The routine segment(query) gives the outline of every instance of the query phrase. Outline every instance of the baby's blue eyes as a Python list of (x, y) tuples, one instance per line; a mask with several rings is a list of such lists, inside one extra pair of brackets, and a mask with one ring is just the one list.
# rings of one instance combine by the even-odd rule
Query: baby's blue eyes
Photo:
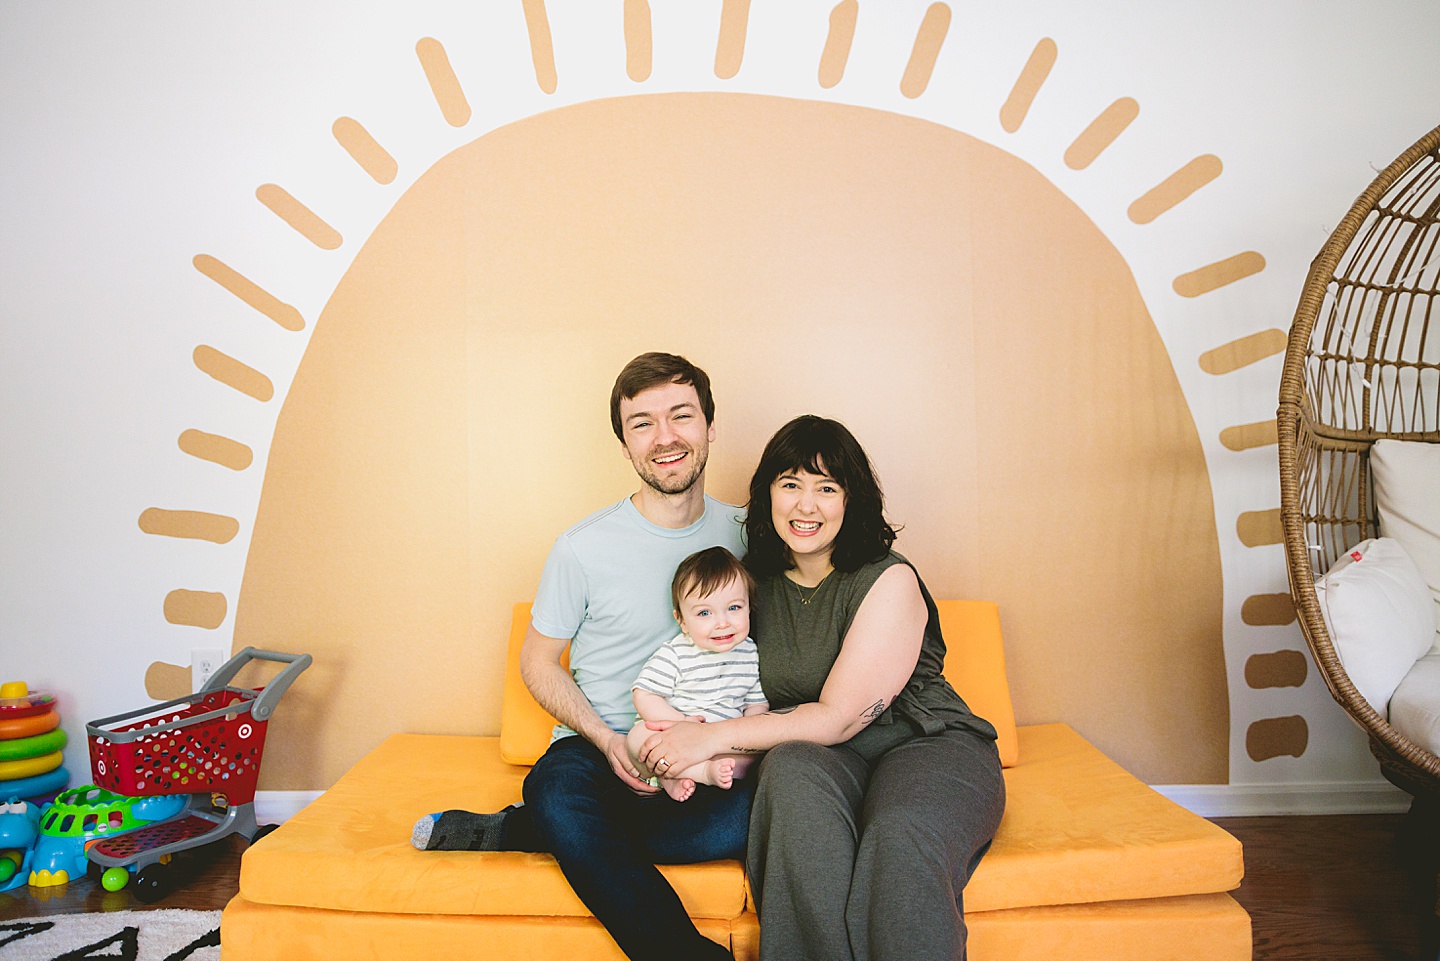
[[(699, 617), (707, 617), (712, 615), (712, 610), (708, 609), (699, 609), (694, 612), (694, 616)], [(728, 612), (738, 612), (744, 610), (744, 605), (738, 603), (730, 605), (727, 609)]]

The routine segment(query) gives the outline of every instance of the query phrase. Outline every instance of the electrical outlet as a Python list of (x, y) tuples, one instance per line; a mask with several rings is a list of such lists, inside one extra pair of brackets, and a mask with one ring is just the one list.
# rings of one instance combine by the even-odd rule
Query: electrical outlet
[(192, 652), (192, 692), (198, 692), (209, 678), (213, 675), (226, 660), (225, 653), (222, 649), (214, 648), (194, 648)]

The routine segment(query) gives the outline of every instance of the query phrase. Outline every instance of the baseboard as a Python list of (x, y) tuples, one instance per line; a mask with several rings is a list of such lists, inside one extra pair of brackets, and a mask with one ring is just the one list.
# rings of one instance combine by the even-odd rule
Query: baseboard
[(256, 821), (262, 824), (279, 823), (287, 820), (321, 795), (322, 791), (314, 791), (257, 791), (255, 799), (255, 807)]
[[(1293, 784), (1193, 785), (1153, 785), (1154, 790), (1200, 816), (1207, 817), (1404, 813), (1409, 807), (1411, 797), (1385, 780), (1372, 782), (1328, 782)], [(320, 795), (321, 791), (259, 791), (256, 796), (256, 818), (261, 823), (278, 823), (287, 820)]]
[(1386, 781), (1369, 782), (1328, 782), (1285, 784), (1193, 785), (1152, 785), (1154, 790), (1191, 811), (1205, 817), (1405, 813), (1409, 807), (1412, 797)]

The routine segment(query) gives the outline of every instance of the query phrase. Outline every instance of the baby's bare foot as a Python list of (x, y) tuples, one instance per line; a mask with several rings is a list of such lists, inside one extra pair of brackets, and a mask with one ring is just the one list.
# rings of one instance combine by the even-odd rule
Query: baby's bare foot
[(729, 789), (733, 785), (735, 769), (735, 759), (730, 757), (712, 759), (708, 762), (710, 783), (722, 789)]
[(677, 779), (661, 778), (661, 785), (669, 796), (676, 801), (683, 802), (693, 795), (695, 788), (695, 781), (689, 778), (681, 778)]

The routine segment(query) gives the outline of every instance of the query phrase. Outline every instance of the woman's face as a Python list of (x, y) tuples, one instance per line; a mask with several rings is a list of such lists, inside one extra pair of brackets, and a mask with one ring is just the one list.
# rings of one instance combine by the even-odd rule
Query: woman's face
[(814, 474), (800, 468), (780, 475), (770, 485), (773, 524), (780, 537), (796, 558), (805, 557), (828, 558), (844, 519), (846, 498), (843, 488), (832, 478), (824, 474)]

